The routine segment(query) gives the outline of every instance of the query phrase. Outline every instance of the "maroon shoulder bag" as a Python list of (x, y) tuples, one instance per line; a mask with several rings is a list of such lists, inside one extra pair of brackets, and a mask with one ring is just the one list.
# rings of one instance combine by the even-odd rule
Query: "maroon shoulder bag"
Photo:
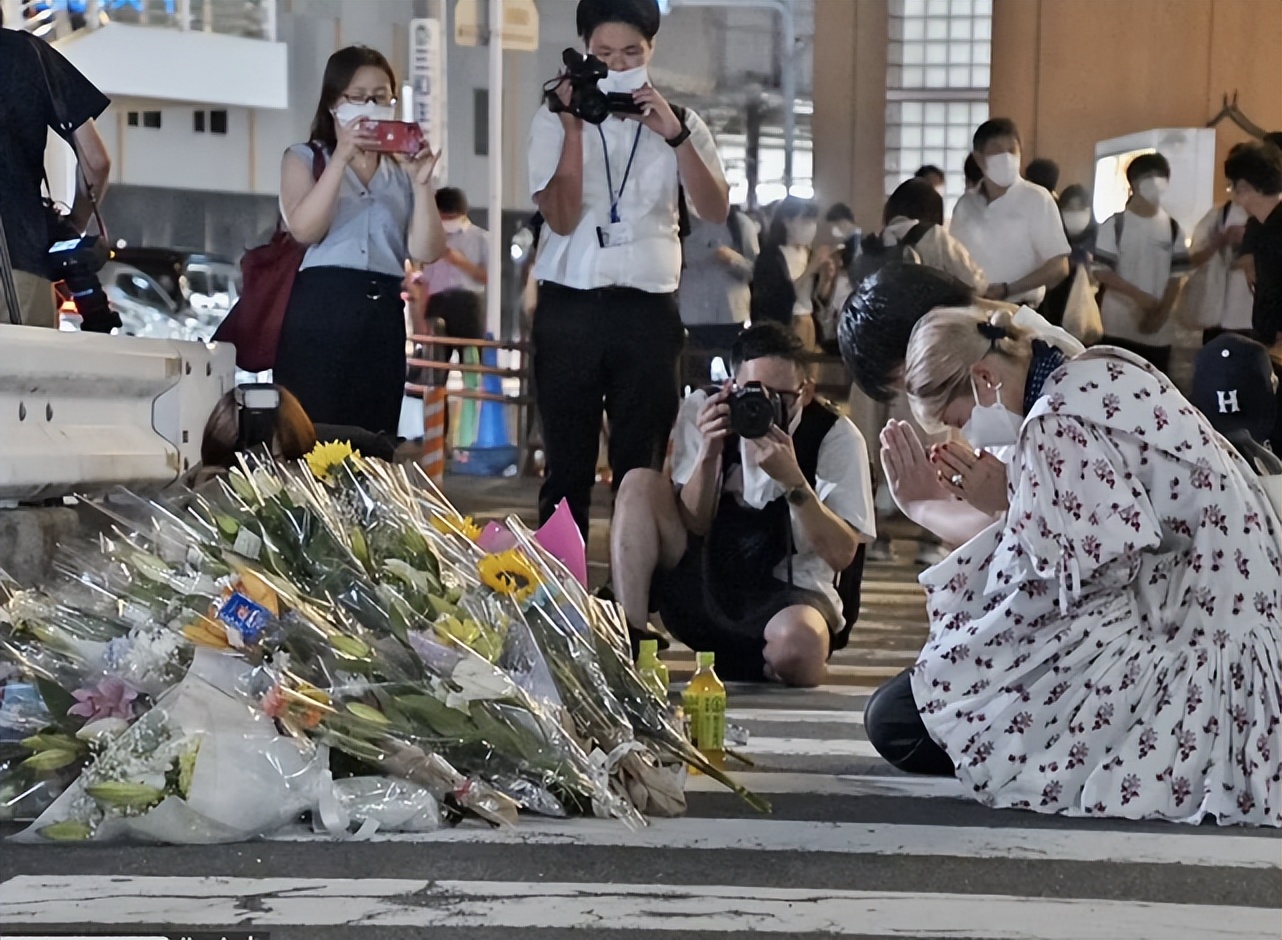
[[(230, 343), (235, 347), (237, 366), (245, 371), (258, 372), (273, 368), (284, 318), (296, 276), (307, 249), (289, 234), (283, 219), (279, 217), (274, 235), (266, 244), (247, 250), (240, 261), (243, 285), (239, 298), (214, 334), (213, 341)], [(320, 145), (313, 141), (308, 143), (313, 153), (312, 173), (314, 181), (319, 179), (326, 165), (325, 154)]]

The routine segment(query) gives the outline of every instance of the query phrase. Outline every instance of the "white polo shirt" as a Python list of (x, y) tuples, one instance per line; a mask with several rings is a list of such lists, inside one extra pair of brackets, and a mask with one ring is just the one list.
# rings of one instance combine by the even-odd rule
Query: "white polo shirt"
[[(982, 189), (964, 194), (956, 204), (949, 228), (949, 233), (964, 246), (974, 262), (979, 265), (989, 283), (1010, 283), (1022, 279), (1050, 260), (1071, 253), (1057, 205), (1050, 193), (1041, 187), (1020, 178), (1000, 197), (990, 203)], [(1013, 303), (1039, 305), (1046, 289), (1039, 289), (1008, 298)]]
[[(583, 124), (583, 175), (582, 216), (576, 229), (566, 237), (545, 226), (542, 246), (532, 273), (535, 279), (582, 290), (619, 286), (660, 294), (675, 293), (679, 281), (682, 255), (678, 231), (678, 173), (676, 151), (658, 134), (635, 121), (611, 116), (599, 128)], [(560, 117), (543, 106), (537, 111), (532, 124), (528, 147), (529, 186), (532, 196), (545, 189), (555, 174), (565, 134)], [(716, 176), (724, 179), (714, 140), (702, 118), (687, 109), (686, 118), (691, 143)], [(602, 249), (597, 230), (610, 225), (611, 189), (606, 170), (607, 152), (614, 190), (624, 189), (618, 203), (618, 218), (631, 228), (631, 243)], [(626, 171), (635, 141), (636, 151), (630, 172)]]
[[(1128, 282), (1153, 297), (1161, 299), (1171, 279), (1187, 273), (1189, 265), (1188, 243), (1185, 234), (1163, 209), (1148, 218), (1124, 210), (1099, 225), (1093, 256), (1097, 265), (1111, 269)], [(1177, 324), (1171, 316), (1156, 332), (1145, 334), (1140, 331), (1141, 314), (1133, 301), (1118, 290), (1106, 290), (1099, 306), (1105, 335), (1155, 347), (1171, 346), (1176, 338)], [(1118, 237), (1119, 226), (1121, 230), (1120, 244)]]

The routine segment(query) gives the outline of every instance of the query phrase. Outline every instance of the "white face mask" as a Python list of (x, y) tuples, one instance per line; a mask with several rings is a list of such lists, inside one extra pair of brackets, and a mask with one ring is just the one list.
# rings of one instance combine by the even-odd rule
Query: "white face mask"
[(442, 220), (442, 226), (447, 234), (456, 234), (464, 230), (466, 226), (466, 220), (462, 218), (456, 219)]
[(598, 85), (599, 90), (605, 93), (627, 93), (643, 88), (649, 81), (647, 66), (632, 69), (623, 71), (609, 71), (606, 77), (599, 80)]
[(984, 157), (984, 174), (995, 185), (1003, 188), (1011, 186), (1018, 179), (1020, 158), (1018, 154), (1006, 153), (1000, 153)]
[(379, 105), (373, 102), (354, 103), (349, 101), (343, 101), (332, 112), (335, 119), (339, 124), (346, 126), (357, 120), (364, 119), (372, 121), (389, 120), (395, 120), (395, 107), (390, 105)]
[(1169, 185), (1169, 180), (1155, 176), (1142, 179), (1138, 185), (1137, 192), (1148, 204), (1160, 208)]
[(1087, 209), (1065, 210), (1062, 213), (1063, 225), (1068, 235), (1075, 236), (1084, 231), (1089, 226), (1091, 219), (1091, 210)]
[(818, 223), (813, 220), (798, 219), (794, 221), (786, 223), (788, 241), (790, 245), (810, 246), (814, 242), (818, 232)]
[(1016, 443), (1023, 423), (1023, 417), (1011, 411), (1001, 403), (1000, 394), (1001, 385), (997, 385), (995, 402), (990, 405), (981, 405), (973, 376), (971, 382), (976, 404), (969, 419), (961, 430), (961, 434), (971, 446), (984, 449), (1007, 447)]

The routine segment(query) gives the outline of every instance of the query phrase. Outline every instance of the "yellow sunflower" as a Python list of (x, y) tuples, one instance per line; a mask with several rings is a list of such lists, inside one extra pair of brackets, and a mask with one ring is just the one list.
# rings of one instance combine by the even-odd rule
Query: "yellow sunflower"
[(359, 456), (359, 452), (354, 450), (350, 442), (324, 442), (317, 444), (305, 459), (311, 471), (316, 478), (323, 481), (328, 481), (334, 469), (345, 460), (353, 456)]
[(457, 533), (474, 542), (478, 540), (482, 533), (482, 529), (471, 516), (464, 517), (455, 515), (449, 516), (433, 516), (430, 523), (436, 531), (446, 535)]
[(527, 601), (535, 592), (541, 584), (539, 575), (524, 555), (517, 550), (513, 549), (497, 554), (486, 555), (479, 563), (478, 570), (483, 582), (497, 593), (512, 596), (520, 603)]

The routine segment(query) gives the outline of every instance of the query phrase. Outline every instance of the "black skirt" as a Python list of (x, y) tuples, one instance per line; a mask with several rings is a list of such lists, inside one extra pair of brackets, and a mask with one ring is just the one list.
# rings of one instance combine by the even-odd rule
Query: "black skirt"
[(295, 394), (314, 424), (353, 425), (375, 433), (397, 434), (406, 373), (404, 310), (400, 277), (339, 267), (316, 267), (298, 272), (282, 327), (274, 373), (275, 382)]

